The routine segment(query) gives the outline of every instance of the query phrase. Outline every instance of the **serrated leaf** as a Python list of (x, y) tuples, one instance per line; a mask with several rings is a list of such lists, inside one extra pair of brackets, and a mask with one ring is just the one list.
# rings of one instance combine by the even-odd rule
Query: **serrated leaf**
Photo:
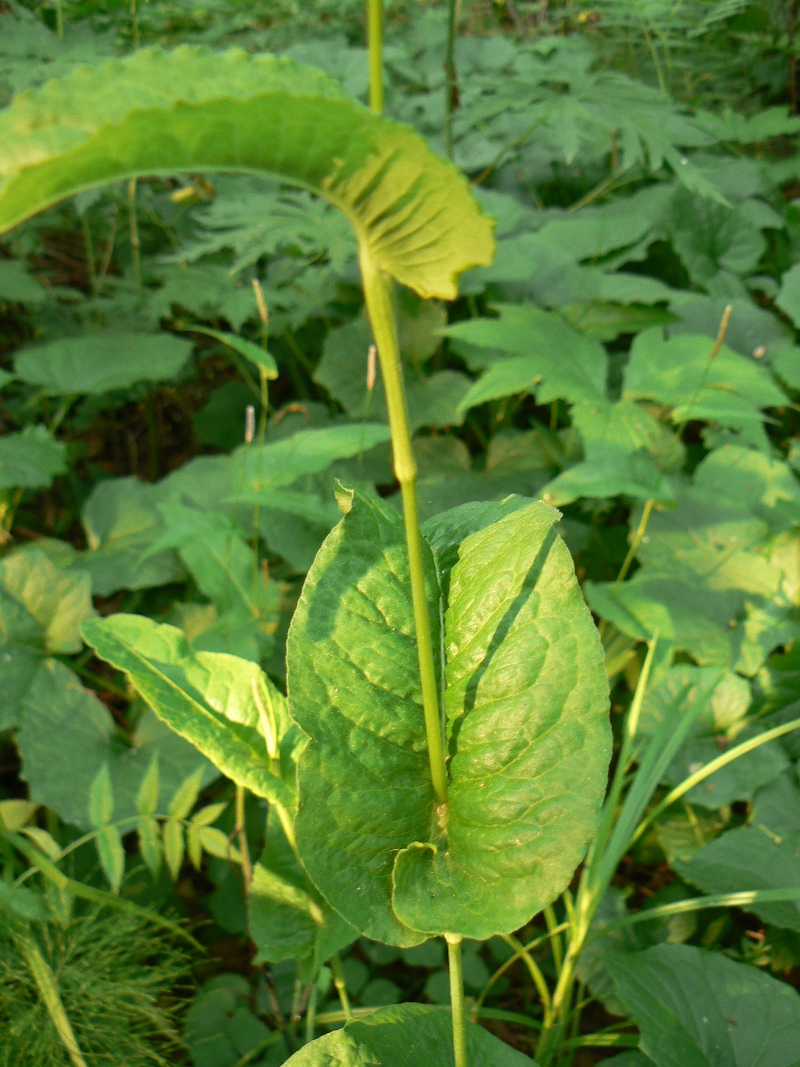
[(194, 46), (167, 52), (152, 47), (94, 69), (85, 67), (11, 104), (0, 121), (0, 231), (5, 230), (52, 203), (100, 183), (138, 175), (209, 170), (267, 171), (318, 192), (347, 214), (376, 264), (391, 276), (426, 296), (455, 297), (455, 276), (466, 268), (490, 261), (492, 252), (491, 223), (479, 212), (464, 179), (454, 167), (434, 155), (415, 131), (378, 117), (348, 99), (337, 84), (319, 72), (270, 55), (253, 57), (240, 50), (219, 54)]
[(165, 821), (163, 825), (163, 850), (165, 859), (173, 881), (177, 881), (183, 861), (184, 853), (184, 832), (181, 824), (177, 819), (171, 818)]
[(142, 815), (151, 815), (157, 811), (160, 792), (160, 781), (158, 757), (156, 752), (142, 779), (136, 798), (136, 809)]
[(607, 964), (615, 983), (617, 994), (641, 1030), (641, 1049), (660, 1067), (795, 1067), (800, 1036), (800, 997), (792, 987), (776, 980), (752, 966), (734, 962), (720, 954), (685, 945), (660, 945), (640, 953), (608, 956)]
[(100, 768), (92, 781), (89, 791), (89, 819), (92, 826), (96, 828), (102, 827), (111, 821), (114, 809), (114, 796), (110, 778), (108, 764), (104, 763)]
[(84, 631), (84, 638), (96, 648), (99, 655), (127, 673), (136, 689), (160, 718), (203, 753), (220, 771), (257, 794), (285, 806), (292, 806), (292, 795), (288, 786), (270, 770), (262, 723), (254, 691), (264, 706), (282, 697), (269, 691), (270, 684), (256, 664), (221, 653), (193, 653), (182, 633), (176, 629), (139, 616), (117, 614), (103, 620), (93, 620)]
[[(326, 1035), (308, 1044), (286, 1061), (287, 1067), (367, 1067), (371, 1064), (400, 1065), (404, 1067), (430, 1067), (433, 1061), (437, 1067), (453, 1067), (451, 1016), (447, 1009), (418, 1004), (404, 1004), (384, 1008), (361, 1020), (351, 1022), (345, 1028)], [(535, 1067), (534, 1061), (507, 1045), (476, 1024), (466, 1022), (467, 1055), (470, 1067)]]
[(509, 358), (493, 363), (482, 377), (472, 386), (460, 405), (462, 412), (487, 401), (523, 392), (533, 393), (540, 404), (557, 399), (593, 402), (605, 399), (607, 358), (599, 342), (580, 333), (559, 316), (530, 305), (506, 305), (500, 307), (500, 317), (496, 319), (475, 319), (449, 327), (445, 335), (476, 345), (509, 353)]
[(202, 783), (202, 769), (199, 769), (181, 783), (171, 800), (168, 807), (168, 814), (172, 817), (178, 819), (186, 819), (196, 802)]
[(204, 327), (192, 326), (191, 331), (209, 336), (229, 347), (264, 372), (265, 377), (269, 379), (276, 379), (278, 375), (278, 368), (274, 357), (262, 347), (237, 335), (224, 332)]
[(203, 849), (211, 855), (229, 862), (241, 863), (241, 855), (239, 851), (234, 845), (230, 837), (218, 828), (209, 826), (200, 826), (197, 830), (197, 838)]
[(192, 825), (200, 828), (209, 826), (214, 823), (228, 806), (227, 802), (218, 802), (204, 807), (195, 813), (192, 817), (191, 821)]
[(147, 866), (155, 878), (159, 875), (163, 854), (161, 831), (158, 821), (152, 817), (144, 816), (137, 822), (137, 831), (139, 850)]
[(141, 381), (159, 381), (174, 378), (188, 359), (192, 347), (190, 341), (165, 333), (158, 334), (102, 332), (81, 337), (61, 339), (21, 350), (15, 357), (15, 372), (19, 378), (51, 395), (102, 394), (114, 389), (124, 389)]
[(125, 865), (125, 854), (119, 830), (115, 826), (103, 825), (97, 830), (96, 839), (96, 845), (103, 870), (114, 892), (118, 893), (124, 875)]
[[(570, 877), (590, 835), (605, 785), (608, 742), (604, 670), (595, 632), (576, 585), (568, 553), (551, 529), (558, 513), (541, 504), (529, 504), (491, 524), (458, 529), (462, 540), (450, 577), (443, 643), (446, 659), (450, 793), (446, 842), (437, 826), (422, 716), (401, 517), (357, 493), (351, 511), (327, 539), (308, 577), (288, 640), (289, 695), (293, 716), (311, 739), (299, 762), (298, 848), (309, 875), (333, 906), (364, 933), (390, 943), (409, 945), (446, 930), (480, 938), (516, 929), (553, 898)], [(433, 620), (439, 619), (437, 584), (430, 547), (426, 551)], [(450, 556), (456, 546), (437, 541), (437, 555)]]
[(11, 488), (43, 489), (48, 487), (56, 476), (66, 472), (66, 448), (62, 443), (55, 440), (44, 425), (32, 425), (15, 434), (6, 434), (0, 437), (0, 491)]

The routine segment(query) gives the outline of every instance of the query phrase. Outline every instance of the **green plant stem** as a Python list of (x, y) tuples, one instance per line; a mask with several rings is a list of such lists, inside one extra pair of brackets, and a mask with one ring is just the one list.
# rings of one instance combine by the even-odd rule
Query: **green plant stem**
[(136, 196), (137, 192), (137, 178), (132, 178), (129, 183), (128, 193), (129, 229), (134, 275), (137, 292), (141, 295), (142, 291), (141, 253), (137, 214)]
[(62, 0), (56, 0), (56, 34), (59, 39), (63, 40), (64, 34)]
[(62, 1001), (54, 974), (32, 937), (20, 934), (19, 942), (42, 999), (53, 1023), (74, 1067), (89, 1067), (82, 1054)]
[(347, 989), (346, 982), (340, 958), (338, 954), (334, 954), (329, 961), (333, 977), (333, 981), (342, 1006), (345, 1022), (349, 1023), (353, 1016), (348, 994)]
[(454, 934), (446, 934), (445, 938), (448, 949), (448, 960), (450, 984), (451, 1006), (455, 1067), (468, 1067), (465, 1022), (462, 953), (461, 948), (462, 936)]
[(691, 410), (705, 387), (707, 379), (714, 361), (717, 357), (724, 342), (733, 306), (729, 304), (725, 308), (723, 312), (715, 341), (706, 364), (696, 387), (686, 408), (686, 418), (681, 422), (676, 431), (676, 437), (680, 441), (691, 414)]
[(68, 877), (22, 836), (13, 832), (5, 831), (5, 837), (14, 848), (25, 856), (34, 867), (58, 889), (79, 898), (135, 915), (167, 930), (190, 943), (195, 949), (201, 949), (201, 945), (179, 925), (153, 911)]
[(314, 1039), (316, 1024), (316, 1013), (318, 997), (318, 986), (315, 978), (310, 991), (305, 1020), (305, 1040), (307, 1044)]
[[(522, 958), (520, 953), (515, 951), (512, 956), (497, 968), (483, 988), (475, 1001), (471, 1010), (471, 1016), (474, 1022), (481, 1014), (485, 999), (492, 987), (497, 981), (517, 960)], [(555, 935), (570, 928), (567, 922), (561, 924), (554, 930), (541, 935), (521, 947), (529, 953)]]
[(81, 224), (90, 290), (93, 296), (97, 294), (97, 279), (96, 262), (92, 237), (86, 211), (81, 214)]
[(369, 102), (371, 110), (378, 115), (383, 114), (384, 104), (383, 63), (383, 7), (382, 0), (367, 0), (368, 49), (369, 53)]
[(543, 914), (552, 939), (551, 947), (554, 963), (557, 971), (560, 971), (563, 960), (563, 954), (560, 935), (554, 934), (553, 931), (559, 925), (552, 905), (550, 904), (543, 909)]
[(459, 0), (448, 0), (448, 19), (445, 64), (445, 149), (448, 157), (452, 159), (453, 149), (453, 117), (457, 102), (457, 78), (455, 64), (455, 45), (459, 8)]
[(655, 503), (654, 499), (650, 498), (645, 503), (641, 518), (630, 544), (629, 550), (622, 565), (615, 581), (617, 584), (623, 582), (639, 548), (646, 531)]
[(412, 447), (399, 351), (390, 280), (373, 263), (367, 251), (362, 247), (360, 254), (361, 271), (367, 307), (380, 362), (387, 405), (393, 450), (394, 468), (401, 490), (423, 703), (432, 784), (438, 805), (445, 806), (447, 802), (447, 780), (442, 717), (440, 709), (422, 551), (423, 546), (419, 520), (416, 489), (417, 469)]
[(548, 1028), (551, 1024), (552, 1002), (548, 986), (543, 974), (538, 965), (524, 945), (512, 935), (503, 935), (503, 939), (514, 950), (516, 955), (523, 960), (536, 987), (542, 1002), (544, 1025)]
[(649, 812), (636, 829), (630, 841), (631, 845), (639, 839), (648, 827), (670, 806), (701, 782), (734, 760), (767, 743), (800, 728), (800, 717), (787, 723), (769, 730), (736, 746), (705, 765), (673, 789)]
[(236, 805), (235, 826), (240, 848), (242, 872), (246, 896), (249, 895), (252, 878), (252, 866), (246, 832), (245, 802), (246, 798), (244, 786), (236, 785)]

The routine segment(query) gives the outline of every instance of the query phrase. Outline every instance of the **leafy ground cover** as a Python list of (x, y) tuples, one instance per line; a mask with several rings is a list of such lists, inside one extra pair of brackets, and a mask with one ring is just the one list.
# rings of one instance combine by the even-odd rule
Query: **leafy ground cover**
[[(391, 127), (350, 101), (375, 102), (362, 3), (193, 5), (152, 1), (143, 7), (92, 3), (0, 7), (0, 554), (0, 1064), (191, 1064), (196, 1067), (428, 1062), (713, 1067), (795, 1065), (800, 1036), (800, 611), (799, 566), (800, 220), (795, 7), (794, 3), (595, 4), (387, 4), (382, 71), (385, 115), (415, 129)], [(428, 680), (446, 708), (442, 790), (415, 650), (420, 633), (403, 525), (409, 500), (381, 300), (393, 302), (418, 484), (421, 596), (436, 583), (447, 615), (435, 617)], [(450, 989), (465, 989), (464, 1049), (451, 1048)], [(251, 58), (267, 51), (318, 71)], [(608, 776), (607, 684), (614, 755)]]

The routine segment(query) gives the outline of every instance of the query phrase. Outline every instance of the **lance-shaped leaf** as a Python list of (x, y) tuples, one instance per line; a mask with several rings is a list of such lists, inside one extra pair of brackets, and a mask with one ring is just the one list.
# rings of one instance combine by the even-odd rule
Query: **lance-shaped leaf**
[[(540, 503), (464, 507), (427, 525), (425, 547), (432, 618), (444, 627), (434, 644), (442, 649), (443, 704), (447, 720), (450, 784), (447, 811), (436, 808), (430, 777), (401, 517), (378, 502), (356, 494), (349, 514), (329, 536), (309, 574), (287, 641), (291, 714), (312, 739), (299, 762), (298, 848), (309, 875), (332, 906), (369, 937), (405, 946), (446, 930), (479, 939), (517, 929), (561, 891), (571, 876), (592, 833), (604, 790), (609, 751), (607, 692), (598, 638), (577, 586), (569, 553), (552, 528), (559, 513)], [(441, 603), (438, 577), (447, 588), (447, 604)]]
[(268, 753), (277, 753), (279, 718), (274, 709), (283, 699), (255, 664), (224, 653), (192, 652), (181, 630), (142, 617), (120, 613), (105, 619), (89, 620), (82, 633), (101, 657), (127, 673), (137, 691), (159, 717), (210, 760), (223, 773), (256, 794), (285, 807), (292, 807), (292, 791), (271, 769)]
[[(383, 1009), (363, 1019), (351, 1022), (345, 1028), (326, 1035), (306, 1045), (286, 1062), (286, 1067), (365, 1067), (381, 1064), (391, 1067), (431, 1067), (454, 1067), (450, 1013), (445, 1009), (419, 1004), (403, 1004)], [(536, 1067), (535, 1063), (476, 1024), (469, 1022), (465, 1025), (469, 1067)]]
[(269, 55), (252, 57), (239, 49), (219, 54), (203, 48), (185, 46), (169, 53), (155, 48), (93, 68), (84, 67), (33, 92), (20, 94), (0, 118), (0, 233), (64, 197), (124, 177), (204, 171), (270, 172), (322, 195), (346, 214), (376, 265), (423, 296), (455, 297), (455, 275), (472, 266), (489, 263), (493, 252), (492, 223), (481, 214), (462, 174), (433, 154), (416, 131), (376, 116), (347, 97), (338, 84), (318, 71)]

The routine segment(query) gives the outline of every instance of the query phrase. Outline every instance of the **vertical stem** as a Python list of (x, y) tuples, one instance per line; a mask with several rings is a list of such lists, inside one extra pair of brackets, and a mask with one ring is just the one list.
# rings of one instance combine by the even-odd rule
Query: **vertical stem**
[(62, 0), (56, 0), (56, 31), (58, 38), (63, 40), (64, 35), (63, 20)]
[(90, 289), (93, 296), (97, 294), (97, 277), (95, 256), (91, 233), (86, 211), (81, 216), (81, 223)]
[(27, 962), (45, 1006), (74, 1067), (87, 1067), (62, 1001), (53, 972), (34, 941), (26, 935), (21, 935), (20, 942)]
[(236, 785), (236, 831), (242, 859), (242, 871), (246, 894), (249, 894), (252, 878), (252, 866), (246, 832), (245, 807), (245, 790), (243, 786)]
[(314, 1040), (318, 994), (317, 976), (315, 975), (309, 996), (305, 1022), (305, 1036), (306, 1044)]
[(137, 290), (141, 295), (142, 287), (140, 241), (137, 218), (136, 203), (137, 181), (134, 177), (129, 183), (128, 191), (129, 203), (129, 228), (135, 281)]
[(448, 948), (448, 956), (455, 1067), (468, 1067), (465, 1022), (462, 957), (461, 947), (462, 936), (454, 934), (446, 934), (445, 938)]
[(367, 308), (380, 362), (390, 423), (395, 473), (401, 488), (414, 618), (417, 642), (424, 713), (432, 782), (438, 805), (447, 804), (447, 780), (442, 717), (440, 709), (422, 552), (422, 538), (419, 521), (416, 490), (417, 470), (412, 448), (398, 344), (390, 281), (372, 261), (367, 250), (362, 247), (360, 251), (360, 263)]
[(369, 55), (369, 101), (371, 110), (377, 114), (382, 114), (384, 107), (383, 65), (383, 9), (382, 0), (367, 0), (368, 45)]
[(616, 579), (616, 583), (621, 583), (625, 578), (636, 554), (644, 537), (655, 502), (656, 501), (651, 498), (646, 501), (641, 518), (633, 537), (627, 554)]
[(338, 954), (334, 954), (329, 961), (333, 977), (334, 985), (337, 991), (345, 1017), (346, 1023), (350, 1022), (352, 1018), (352, 1013), (345, 979), (340, 958)]
[(448, 0), (448, 20), (445, 65), (445, 147), (447, 156), (452, 158), (453, 148), (453, 139), (452, 135), (453, 113), (457, 104), (457, 82), (454, 52), (458, 14), (459, 0)]

